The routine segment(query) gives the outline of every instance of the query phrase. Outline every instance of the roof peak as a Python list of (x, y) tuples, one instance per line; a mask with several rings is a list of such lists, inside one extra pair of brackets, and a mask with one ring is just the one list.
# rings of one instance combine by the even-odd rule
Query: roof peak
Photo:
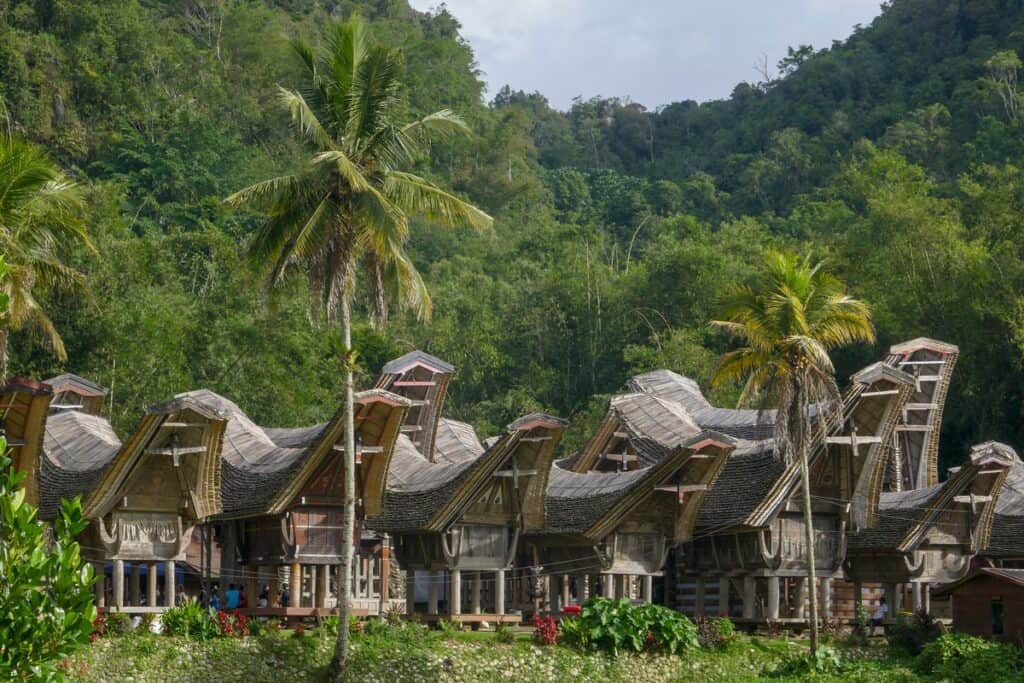
[(455, 369), (453, 365), (424, 351), (416, 349), (386, 363), (382, 369), (382, 374), (401, 374), (413, 366), (418, 365), (423, 365), (439, 373), (453, 373)]
[(925, 337), (919, 337), (907, 341), (892, 345), (890, 348), (890, 354), (908, 355), (918, 350), (925, 349), (944, 354), (959, 354), (959, 348), (953, 344)]

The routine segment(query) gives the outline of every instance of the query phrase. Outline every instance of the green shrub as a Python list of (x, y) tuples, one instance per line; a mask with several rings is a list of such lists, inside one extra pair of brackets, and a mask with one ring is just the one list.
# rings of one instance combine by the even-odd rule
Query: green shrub
[(726, 617), (711, 619), (704, 615), (697, 615), (694, 621), (697, 631), (698, 641), (701, 646), (708, 649), (716, 649), (724, 646), (735, 637), (735, 625)]
[[(7, 441), (0, 437), (0, 583), (0, 680), (25, 679), (46, 679), (56, 675), (59, 662), (90, 642), (97, 613), (92, 590), (95, 580), (91, 564), (84, 562), (76, 538), (87, 526), (79, 499), (62, 503), (51, 534), (36, 517), (36, 509), (25, 502), (25, 489), (21, 486), (24, 475), (10, 467), (10, 459), (4, 456)], [(7, 296), (0, 294), (0, 312), (4, 308)]]
[(194, 600), (190, 600), (181, 605), (173, 607), (164, 612), (162, 619), (164, 633), (168, 635), (174, 635), (197, 640), (206, 640), (220, 635), (220, 627), (209, 611)]
[(789, 656), (767, 673), (768, 676), (777, 677), (807, 677), (812, 674), (825, 675), (837, 675), (843, 673), (845, 669), (844, 664), (837, 651), (829, 646), (819, 646), (814, 654), (808, 653)]
[(441, 619), (437, 622), (440, 630), (444, 637), (450, 639), (454, 638), (457, 634), (461, 632), (461, 628), (460, 624), (454, 621), (446, 619)]
[(248, 622), (249, 634), (254, 637), (261, 637), (267, 634), (268, 630), (267, 629), (266, 622), (254, 617)]
[(905, 651), (911, 655), (918, 655), (926, 645), (936, 640), (943, 634), (944, 630), (941, 623), (922, 609), (909, 618), (902, 613), (897, 616), (896, 623), (888, 629), (887, 638), (890, 647)]
[(515, 633), (512, 628), (505, 624), (498, 624), (495, 630), (495, 639), (498, 643), (505, 644), (513, 644), (515, 641)]
[(995, 681), (1020, 680), (1024, 663), (1024, 653), (1017, 647), (959, 633), (949, 633), (942, 636), (924, 647), (916, 662), (917, 668), (922, 672), (942, 679), (971, 681), (975, 683)]
[(105, 635), (116, 636), (125, 635), (131, 631), (131, 619), (128, 614), (120, 612), (107, 613), (105, 620)]
[(589, 638), (589, 630), (584, 622), (580, 618), (572, 617), (563, 617), (559, 623), (560, 631), (560, 641), (565, 644), (576, 648), (582, 650), (588, 649), (590, 645)]
[(663, 649), (675, 654), (699, 645), (696, 626), (686, 617), (680, 613), (665, 607), (653, 604), (631, 605), (627, 599), (615, 600), (597, 597), (590, 600), (583, 607), (580, 618), (587, 630), (587, 638), (591, 647), (616, 653), (624, 649), (636, 651), (657, 648)]

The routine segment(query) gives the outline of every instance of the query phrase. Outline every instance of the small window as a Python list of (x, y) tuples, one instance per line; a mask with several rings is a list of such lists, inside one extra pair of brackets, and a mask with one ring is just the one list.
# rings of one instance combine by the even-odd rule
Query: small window
[(1000, 598), (994, 598), (991, 603), (991, 613), (992, 621), (991, 625), (992, 629), (992, 635), (1004, 635), (1003, 610), (1003, 604)]

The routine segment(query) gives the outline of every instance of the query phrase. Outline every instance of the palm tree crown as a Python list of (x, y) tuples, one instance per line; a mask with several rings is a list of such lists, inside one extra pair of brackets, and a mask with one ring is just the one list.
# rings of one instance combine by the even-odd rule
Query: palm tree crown
[(276, 285), (294, 265), (305, 269), (328, 321), (334, 320), (343, 298), (353, 295), (357, 265), (365, 266), (372, 319), (380, 325), (386, 321), (388, 298), (396, 298), (424, 317), (430, 314), (430, 297), (404, 249), (411, 215), (447, 226), (463, 224), (478, 228), (490, 227), (491, 217), (424, 178), (407, 170), (420, 160), (429, 138), (469, 131), (462, 120), (446, 109), (403, 125), (393, 120), (400, 105), (401, 52), (370, 43), (364, 23), (356, 17), (329, 28), (324, 46), (317, 48), (298, 40), (291, 44), (307, 71), (308, 83), (300, 91), (281, 88), (280, 97), (313, 153), (302, 173), (273, 178), (245, 188), (226, 199), (231, 204), (257, 203), (266, 207), (268, 219), (249, 247), (252, 258), (267, 267), (267, 284)]
[(840, 399), (829, 350), (857, 342), (874, 342), (874, 332), (867, 304), (847, 295), (845, 284), (823, 269), (823, 262), (812, 263), (811, 258), (770, 251), (766, 257), (766, 271), (755, 286), (738, 286), (724, 301), (720, 320), (712, 320), (712, 325), (723, 330), (741, 343), (740, 347), (723, 355), (715, 372), (714, 384), (742, 383), (741, 404), (775, 404), (778, 408), (774, 424), (777, 450), (789, 461), (798, 453), (798, 439), (807, 436), (808, 407), (816, 405), (833, 415)]
[(59, 360), (67, 360), (64, 343), (51, 319), (36, 296), (42, 290), (76, 290), (84, 286), (84, 275), (62, 262), (63, 252), (72, 243), (94, 248), (81, 219), (83, 202), (79, 187), (68, 179), (41, 149), (13, 136), (0, 134), (0, 252), (5, 256), (8, 266), (1, 288), (9, 297), (9, 307), (6, 319), (0, 328), (0, 378), (6, 374), (7, 330), (31, 327), (45, 336)]

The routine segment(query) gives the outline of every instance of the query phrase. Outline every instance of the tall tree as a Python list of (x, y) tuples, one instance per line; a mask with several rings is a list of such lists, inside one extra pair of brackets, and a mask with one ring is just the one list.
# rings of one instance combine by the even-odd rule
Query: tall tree
[[(231, 205), (255, 204), (266, 208), (267, 220), (248, 247), (251, 260), (265, 267), (265, 281), (270, 288), (281, 284), (291, 270), (302, 270), (308, 278), (313, 312), (331, 324), (340, 320), (344, 377), (345, 481), (340, 589), (347, 592), (350, 582), (355, 518), (353, 384), (355, 356), (351, 340), (352, 307), (359, 274), (365, 277), (371, 321), (380, 327), (386, 323), (389, 300), (395, 300), (424, 317), (430, 314), (430, 299), (423, 282), (405, 251), (410, 217), (417, 216), (441, 225), (468, 225), (482, 230), (492, 224), (489, 215), (409, 170), (424, 156), (425, 143), (433, 136), (469, 132), (462, 120), (446, 109), (400, 125), (402, 57), (399, 51), (372, 43), (362, 20), (357, 17), (329, 27), (323, 46), (315, 47), (298, 40), (292, 44), (309, 77), (302, 90), (281, 89), (280, 97), (313, 155), (300, 173), (261, 181), (227, 198)], [(342, 680), (347, 655), (349, 602), (343, 593), (337, 646), (330, 670), (331, 679)]]
[[(816, 652), (818, 637), (818, 606), (808, 458), (815, 428), (823, 435), (830, 424), (841, 418), (841, 400), (829, 351), (853, 343), (875, 341), (868, 305), (847, 295), (845, 285), (808, 256), (769, 251), (766, 255), (765, 272), (754, 286), (738, 286), (723, 302), (720, 319), (711, 323), (741, 343), (740, 347), (721, 356), (712, 384), (742, 383), (741, 404), (775, 405), (774, 436), (776, 453), (790, 463), (797, 457), (800, 468), (810, 593), (811, 652)], [(816, 407), (816, 419), (812, 419), (812, 407)]]
[(52, 290), (69, 291), (82, 289), (85, 280), (82, 274), (64, 263), (65, 252), (73, 245), (84, 245), (92, 250), (92, 244), (81, 219), (83, 203), (79, 187), (68, 179), (40, 148), (7, 134), (0, 134), (0, 253), (4, 254), (8, 265), (7, 275), (0, 287), (9, 297), (9, 313), (0, 325), (0, 378), (7, 377), (8, 337), (10, 331), (30, 327), (44, 336), (60, 361), (66, 361), (65, 345), (53, 322), (38, 298), (39, 293)]

